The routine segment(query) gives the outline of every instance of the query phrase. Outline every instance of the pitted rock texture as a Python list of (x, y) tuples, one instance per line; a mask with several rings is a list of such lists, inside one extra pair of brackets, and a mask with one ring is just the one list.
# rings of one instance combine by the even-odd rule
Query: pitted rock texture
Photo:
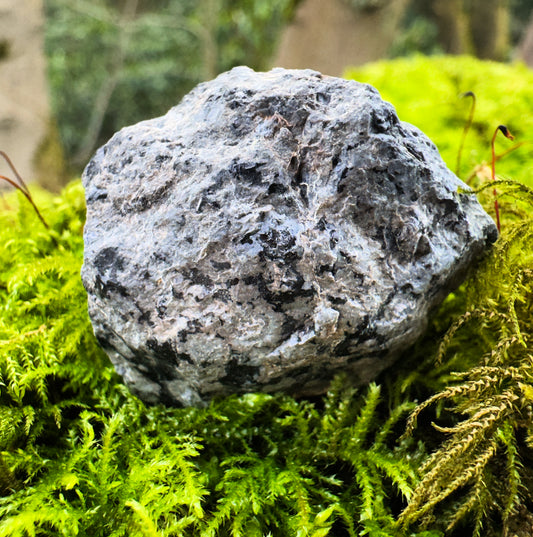
[(241, 66), (197, 87), (164, 116), (123, 129), (99, 150), (83, 174), (87, 203), (83, 280), (89, 296), (89, 310), (96, 336), (128, 386), (145, 401), (187, 405), (203, 404), (216, 395), (250, 391), (283, 391), (297, 395), (322, 393), (335, 373), (345, 371), (355, 384), (369, 381), (385, 368), (425, 330), (428, 313), (463, 278), (468, 267), (496, 238), (496, 227), (464, 184), (445, 166), (432, 142), (418, 129), (399, 120), (392, 106), (382, 100), (373, 87), (308, 71), (275, 69), (261, 74)]

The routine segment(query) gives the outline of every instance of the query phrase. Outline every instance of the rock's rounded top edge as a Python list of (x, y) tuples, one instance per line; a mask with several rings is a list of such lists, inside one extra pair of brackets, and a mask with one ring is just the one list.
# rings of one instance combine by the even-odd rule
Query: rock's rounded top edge
[(318, 71), (313, 69), (290, 69), (282, 67), (273, 67), (272, 69), (265, 71), (256, 71), (248, 66), (240, 65), (241, 66), (236, 66), (229, 70), (218, 75), (215, 79), (227, 75), (237, 75), (241, 76), (244, 74), (258, 76), (256, 75), (274, 76), (286, 74), (291, 75), (299, 75), (312, 76), (320, 79), (331, 78), (341, 78), (339, 77), (334, 77), (327, 75), (325, 75)]
[[(163, 115), (143, 120), (133, 125), (125, 126), (114, 134), (104, 145), (99, 148), (82, 173), (82, 183), (86, 188), (96, 163), (109, 160), (108, 148), (119, 145), (133, 136), (137, 137), (140, 130), (151, 132), (157, 138), (157, 132), (166, 130), (169, 123), (181, 123), (184, 117), (196, 109), (200, 111), (215, 96), (220, 96), (227, 101), (240, 98), (239, 94), (248, 94), (251, 99), (264, 95), (275, 95), (279, 98), (298, 99), (309, 90), (320, 94), (329, 93), (339, 97), (336, 102), (344, 101), (348, 110), (350, 100), (364, 99), (368, 98), (390, 108), (397, 117), (394, 106), (381, 98), (378, 90), (369, 84), (323, 74), (313, 69), (291, 69), (276, 67), (266, 71), (257, 71), (245, 65), (241, 65), (219, 74), (215, 78), (200, 83), (189, 92)], [(325, 98), (326, 108), (331, 105), (329, 98)], [(241, 100), (247, 101), (248, 95)], [(201, 118), (201, 123), (206, 118)]]
[(256, 71), (245, 65), (234, 67), (228, 71), (218, 74), (215, 78), (201, 83), (194, 88), (175, 106), (169, 110), (169, 114), (178, 107), (193, 100), (197, 99), (199, 95), (219, 92), (221, 88), (228, 91), (241, 89), (248, 90), (253, 89), (254, 93), (259, 93), (267, 91), (278, 91), (282, 94), (292, 89), (296, 91), (305, 87), (318, 87), (323, 86), (341, 91), (345, 88), (357, 88), (375, 96), (381, 98), (378, 90), (369, 84), (323, 74), (313, 69), (288, 69), (281, 67), (275, 67), (267, 71)]
[(252, 81), (256, 86), (258, 79), (274, 82), (277, 81), (285, 81), (289, 79), (300, 80), (313, 80), (327, 84), (340, 83), (344, 86), (355, 86), (368, 88), (374, 93), (379, 94), (378, 90), (368, 83), (358, 81), (324, 74), (316, 70), (308, 68), (304, 69), (292, 69), (276, 66), (269, 70), (261, 71), (257, 71), (245, 65), (240, 65), (219, 74), (213, 79), (205, 81), (198, 85), (195, 89), (207, 85), (217, 84), (225, 81), (229, 79), (244, 82), (248, 80)]

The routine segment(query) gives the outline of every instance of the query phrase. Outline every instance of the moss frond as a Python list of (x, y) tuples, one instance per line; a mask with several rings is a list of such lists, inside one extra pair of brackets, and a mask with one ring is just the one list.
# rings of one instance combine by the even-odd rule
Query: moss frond
[[(522, 463), (523, 459), (532, 460), (531, 446), (523, 440), (531, 431), (533, 416), (529, 388), (533, 382), (533, 281), (530, 276), (533, 263), (533, 191), (526, 186), (507, 181), (499, 184), (503, 196), (515, 200), (515, 210), (508, 215), (502, 235), (483, 264), (466, 286), (466, 312), (455, 321), (441, 341), (437, 357), (443, 361), (450, 352), (470, 363), (475, 357), (478, 365), (455, 375), (455, 381), (419, 405), (408, 419), (407, 434), (412, 434), (418, 419), (434, 405), (443, 402), (454, 415), (451, 426), (433, 425), (446, 438), (421, 467), (422, 478), (400, 518), (404, 526), (425, 520), (442, 506), (447, 505), (450, 530), (465, 518), (472, 521), (475, 535), (480, 535), (488, 520), (500, 520), (504, 531), (513, 514), (531, 505), (533, 493), (529, 484), (532, 478), (531, 470)], [(452, 494), (455, 498), (450, 509)]]

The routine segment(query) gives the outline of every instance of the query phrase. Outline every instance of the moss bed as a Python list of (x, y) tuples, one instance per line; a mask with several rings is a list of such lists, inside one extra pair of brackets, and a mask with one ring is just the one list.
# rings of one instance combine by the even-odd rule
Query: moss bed
[[(32, 189), (34, 199), (50, 227), (46, 229), (21, 194), (8, 194), (0, 202), (0, 536), (274, 536), (357, 536), (532, 535), (533, 526), (533, 193), (528, 169), (531, 149), (525, 143), (499, 160), (496, 168), (509, 176), (497, 182), (503, 232), (489, 254), (433, 316), (427, 334), (403, 356), (395, 368), (364, 389), (354, 390), (339, 376), (325, 397), (301, 401), (282, 395), (251, 394), (218, 400), (205, 409), (178, 409), (144, 405), (123, 386), (93, 336), (79, 274), (83, 249), (84, 198), (80, 181), (73, 182), (58, 196)], [(453, 169), (465, 119), (469, 114), (468, 100), (457, 100), (458, 92), (473, 91), (477, 97), (476, 116), (464, 146), (461, 175), (471, 183), (489, 212), (494, 208), (493, 185), (486, 173), (492, 133), (499, 123), (507, 124), (519, 142), (526, 141), (533, 126), (528, 105), (533, 99), (533, 74), (523, 68), (486, 63), (468, 58), (419, 58), (374, 64), (348, 75), (373, 84), (397, 107), (401, 118), (416, 124), (432, 137)], [(513, 145), (502, 137), (497, 149), (500, 154)], [(397, 70), (406, 82), (398, 85)]]

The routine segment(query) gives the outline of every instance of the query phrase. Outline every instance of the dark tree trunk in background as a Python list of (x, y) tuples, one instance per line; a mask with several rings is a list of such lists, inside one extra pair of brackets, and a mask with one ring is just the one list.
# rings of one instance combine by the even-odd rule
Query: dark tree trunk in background
[(389, 0), (386, 7), (372, 10), (355, 10), (341, 0), (304, 0), (299, 6), (292, 22), (283, 34), (277, 55), (272, 65), (290, 68), (311, 68), (330, 75), (341, 76), (345, 68), (351, 65), (358, 65), (384, 57), (393, 41), (399, 24), (409, 0)]
[(519, 47), (518, 52), (518, 58), (528, 65), (529, 67), (533, 68), (533, 16), (532, 16), (526, 31), (522, 42)]
[(469, 31), (473, 52), (478, 58), (487, 59), (501, 60), (505, 59), (509, 45), (509, 23), (508, 2), (505, 0), (468, 0), (469, 8), (467, 11), (469, 22)]
[(460, 54), (464, 53), (467, 47), (467, 30), (466, 17), (463, 11), (463, 0), (416, 0), (414, 3), (417, 12), (433, 22), (436, 26), (438, 30), (438, 42), (443, 51), (447, 54)]
[(417, 12), (430, 20), (438, 27), (438, 42), (443, 51), (448, 54), (471, 54), (484, 59), (504, 60), (509, 50), (509, 9), (508, 0), (414, 0), (413, 4)]

